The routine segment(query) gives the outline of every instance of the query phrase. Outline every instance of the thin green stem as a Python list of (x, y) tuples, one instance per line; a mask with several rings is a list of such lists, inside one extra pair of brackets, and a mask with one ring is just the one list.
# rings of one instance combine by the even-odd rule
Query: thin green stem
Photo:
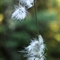
[[(36, 7), (37, 3), (36, 5), (36, 0), (34, 2), (34, 7), (35, 15), (36, 23), (37, 35), (39, 35), (39, 28), (37, 16), (37, 8)], [(38, 37), (38, 39), (39, 39), (39, 38)]]
[(19, 1), (19, 8), (21, 3), (20, 2), (20, 0)]

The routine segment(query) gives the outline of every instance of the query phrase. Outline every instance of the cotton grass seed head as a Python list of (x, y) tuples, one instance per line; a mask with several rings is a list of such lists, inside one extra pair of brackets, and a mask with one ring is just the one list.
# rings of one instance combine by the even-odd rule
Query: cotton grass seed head
[(21, 5), (26, 7), (27, 9), (31, 8), (34, 4), (34, 0), (20, 0)]
[(27, 11), (26, 11), (25, 7), (21, 6), (17, 8), (16, 8), (12, 15), (12, 18), (19, 20), (21, 20), (25, 19), (26, 15), (27, 15)]
[(15, 10), (12, 14), (12, 18), (19, 20), (21, 20), (25, 19), (25, 18), (27, 14), (27, 10), (33, 6), (34, 0), (19, 0), (19, 7), (15, 8)]
[(25, 52), (28, 54), (24, 55), (28, 57), (28, 59), (26, 60), (44, 60), (45, 58), (44, 54), (45, 46), (43, 39), (41, 35), (37, 36), (39, 37), (39, 39), (38, 41), (35, 37), (35, 39), (31, 41), (30, 45), (25, 48)]

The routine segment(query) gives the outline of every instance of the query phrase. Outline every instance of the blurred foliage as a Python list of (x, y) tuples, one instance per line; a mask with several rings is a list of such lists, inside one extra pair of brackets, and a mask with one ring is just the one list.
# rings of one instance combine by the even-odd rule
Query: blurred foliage
[[(18, 0), (1, 0), (0, 3), (0, 60), (26, 60), (26, 58), (24, 58), (22, 53), (19, 52), (19, 51), (24, 49), (24, 47), (28, 46), (30, 42), (33, 38), (37, 37), (37, 29), (35, 13), (34, 7), (33, 7), (27, 11), (31, 12), (30, 13), (30, 14), (27, 15), (26, 19), (22, 21), (16, 20), (11, 19), (11, 15), (14, 10), (14, 5), (18, 5)], [(47, 57), (46, 55), (46, 60), (60, 60), (60, 0), (35, 0), (37, 1), (36, 4), (37, 8), (36, 6), (37, 12), (37, 16), (38, 22), (39, 32), (43, 37), (44, 38), (47, 49), (46, 53)]]

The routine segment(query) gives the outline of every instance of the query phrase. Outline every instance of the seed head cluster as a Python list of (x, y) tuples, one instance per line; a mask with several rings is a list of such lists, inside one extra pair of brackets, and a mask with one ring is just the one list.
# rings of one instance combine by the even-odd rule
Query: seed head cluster
[(35, 0), (19, 0), (20, 3), (19, 4), (18, 8), (16, 8), (14, 12), (12, 14), (12, 18), (19, 20), (21, 20), (25, 19), (27, 14), (27, 10), (33, 6), (34, 4), (33, 5), (34, 1)]

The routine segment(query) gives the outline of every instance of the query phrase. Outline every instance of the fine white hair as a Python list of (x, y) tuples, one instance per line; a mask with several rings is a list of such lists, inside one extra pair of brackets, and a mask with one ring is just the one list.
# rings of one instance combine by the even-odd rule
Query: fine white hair
[(44, 60), (45, 58), (44, 53), (45, 49), (45, 45), (43, 39), (41, 35), (37, 36), (40, 38), (38, 39), (34, 38), (36, 39), (32, 40), (29, 46), (25, 47), (25, 51), (24, 52), (28, 53), (24, 56), (29, 58), (26, 59), (29, 60)]
[(33, 6), (34, 0), (19, 0), (19, 5), (17, 9), (15, 6), (15, 10), (12, 14), (12, 18), (19, 20), (20, 20), (20, 21), (25, 19), (27, 14), (27, 10)]
[(21, 5), (25, 6), (27, 9), (31, 8), (34, 4), (34, 0), (20, 0)]
[(16, 8), (12, 15), (12, 18), (14, 18), (18, 20), (22, 20), (25, 19), (26, 15), (27, 15), (27, 11), (26, 11), (25, 7), (21, 6), (18, 8)]

